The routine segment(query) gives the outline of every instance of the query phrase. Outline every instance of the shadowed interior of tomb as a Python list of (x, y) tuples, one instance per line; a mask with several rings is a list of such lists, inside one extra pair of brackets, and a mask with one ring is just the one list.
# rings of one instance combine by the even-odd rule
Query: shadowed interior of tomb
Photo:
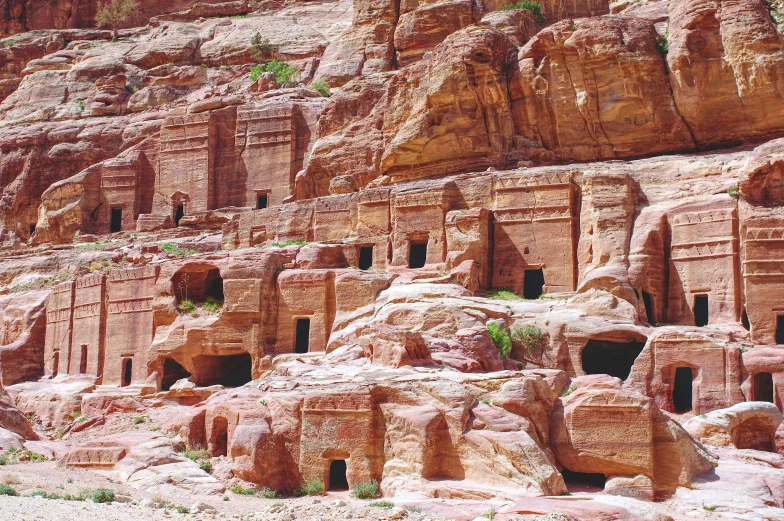
[(646, 313), (647, 320), (649, 324), (655, 324), (655, 319), (651, 295), (643, 290), (642, 295), (643, 301)]
[(218, 268), (208, 265), (198, 265), (194, 266), (187, 266), (174, 274), (172, 281), (175, 297), (178, 303), (184, 300), (189, 300), (193, 302), (203, 302), (209, 299), (222, 304), (224, 298), (223, 281)]
[(363, 247), (360, 248), (358, 264), (359, 269), (364, 270), (370, 269), (373, 264), (373, 246)]
[(347, 490), (349, 487), (347, 479), (347, 465), (345, 460), (333, 460), (330, 465), (328, 490)]
[(126, 386), (130, 385), (132, 380), (132, 359), (125, 359), (123, 362), (122, 380), (121, 385)]
[(606, 481), (605, 475), (600, 473), (587, 473), (575, 472), (565, 468), (561, 472), (565, 483), (568, 487), (573, 485), (584, 486), (595, 488), (604, 489)]
[(693, 378), (693, 370), (689, 367), (677, 367), (675, 373), (672, 398), (674, 409), (676, 413), (684, 413), (692, 410)]
[(753, 394), (752, 399), (755, 401), (762, 401), (772, 403), (774, 403), (774, 386), (772, 374), (768, 372), (760, 372), (753, 375)]
[(545, 283), (543, 271), (542, 269), (536, 269), (532, 270), (525, 270), (524, 279), (524, 293), (523, 295), (525, 299), (538, 299), (543, 293), (543, 288)]
[(174, 222), (175, 220), (175, 225), (178, 226), (181, 219), (184, 215), (184, 205), (181, 204), (177, 206), (175, 213)]
[(409, 246), (409, 268), (414, 269), (418, 269), (424, 267), (426, 263), (427, 251), (427, 242), (414, 242), (412, 241)]
[(295, 352), (300, 354), (309, 352), (310, 318), (298, 318), (296, 324)]
[(122, 208), (112, 208), (111, 213), (110, 232), (114, 233), (121, 231), (122, 225)]
[(784, 344), (784, 315), (778, 315), (776, 322), (776, 333), (775, 338), (776, 344)]
[(614, 342), (598, 340), (589, 340), (581, 354), (583, 371), (587, 374), (606, 374), (624, 380), (628, 377), (635, 360), (644, 348), (645, 342)]
[(212, 429), (210, 438), (209, 449), (213, 457), (222, 456), (226, 456), (228, 447), (228, 421), (225, 417), (218, 416), (213, 419)]
[(265, 193), (265, 195), (258, 195), (257, 198), (257, 203), (256, 208), (259, 209), (263, 209), (267, 208), (268, 204), (268, 197)]
[(188, 378), (192, 375), (184, 367), (172, 358), (166, 358), (163, 365), (163, 373), (161, 385), (162, 390), (166, 391), (170, 390), (171, 386), (179, 380), (184, 378)]
[(708, 324), (709, 320), (709, 303), (707, 295), (697, 295), (694, 299), (694, 312), (695, 326), (702, 327)]
[(252, 381), (252, 360), (248, 353), (233, 355), (220, 356), (208, 355), (201, 355), (193, 358), (194, 374), (191, 380), (200, 386), (221, 385), (227, 387), (238, 387)]
[(742, 326), (748, 331), (750, 331), (751, 327), (747, 312), (745, 307), (744, 307), (742, 312), (741, 321)]

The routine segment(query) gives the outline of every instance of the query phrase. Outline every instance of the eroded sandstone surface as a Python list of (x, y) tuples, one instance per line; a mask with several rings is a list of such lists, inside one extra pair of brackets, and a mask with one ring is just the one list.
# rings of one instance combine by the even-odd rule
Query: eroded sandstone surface
[[(113, 42), (111, 29), (94, 26), (96, 3), (7, 1), (0, 16), (0, 392), (0, 482), (35, 498), (2, 498), (3, 512), (18, 520), (31, 501), (46, 502), (49, 516), (70, 516), (81, 486), (113, 488), (126, 506), (95, 507), (95, 518), (167, 519), (171, 510), (213, 520), (230, 514), (255, 519), (536, 519), (549, 520), (784, 519), (784, 71), (784, 42), (778, 5), (760, 0), (623, 2), (545, 0), (537, 9), (500, 0), (399, 2), (386, 0), (141, 2)], [(294, 496), (327, 494), (315, 503)]]

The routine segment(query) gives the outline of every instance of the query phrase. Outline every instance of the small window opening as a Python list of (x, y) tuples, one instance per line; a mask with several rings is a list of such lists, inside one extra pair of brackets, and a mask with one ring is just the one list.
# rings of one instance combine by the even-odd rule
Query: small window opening
[(121, 231), (122, 227), (122, 208), (111, 208), (111, 215), (110, 232), (113, 233)]
[(776, 333), (775, 338), (776, 344), (784, 344), (784, 315), (779, 315), (781, 316), (777, 316), (776, 327)]
[(178, 226), (181, 219), (184, 215), (184, 205), (181, 204), (177, 206), (175, 216), (175, 225)]
[(121, 386), (130, 386), (132, 379), (132, 359), (125, 359), (123, 362), (122, 381)]
[(257, 195), (257, 206), (256, 204), (257, 209), (263, 209), (267, 208), (268, 204), (268, 195), (264, 194), (265, 195)]
[(672, 399), (675, 413), (684, 413), (692, 410), (693, 380), (693, 372), (691, 367), (677, 367), (675, 374)]
[(373, 246), (369, 247), (361, 247), (360, 250), (358, 265), (359, 269), (364, 270), (370, 269), (373, 264)]
[(753, 400), (774, 403), (774, 386), (772, 374), (768, 372), (761, 372), (755, 374), (753, 377)]
[(647, 320), (649, 324), (655, 324), (655, 319), (653, 307), (652, 299), (650, 294), (642, 290), (642, 296), (644, 305), (646, 312)]
[(80, 367), (79, 374), (87, 374), (88, 352), (88, 344), (81, 344), (80, 363)]
[(409, 269), (417, 269), (425, 267), (427, 256), (427, 242), (410, 242), (409, 247)]
[(310, 318), (301, 318), (297, 319), (296, 326), (295, 353), (307, 353), (309, 350)]
[(524, 277), (524, 288), (523, 295), (525, 299), (538, 299), (543, 293), (543, 288), (545, 283), (542, 269), (536, 269), (534, 270), (525, 270)]
[(694, 308), (695, 326), (702, 327), (707, 325), (709, 321), (709, 306), (708, 295), (696, 295), (694, 299)]
[(335, 460), (330, 463), (329, 490), (346, 490), (349, 488), (347, 478), (347, 465), (345, 460)]

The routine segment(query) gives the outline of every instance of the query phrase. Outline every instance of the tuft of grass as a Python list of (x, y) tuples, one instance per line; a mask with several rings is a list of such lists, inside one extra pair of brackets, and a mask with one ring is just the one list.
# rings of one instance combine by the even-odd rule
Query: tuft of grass
[(186, 514), (190, 512), (188, 508), (183, 506), (178, 506), (180, 507), (177, 507), (176, 511), (181, 514)]
[(181, 452), (185, 457), (193, 461), (196, 461), (202, 459), (208, 459), (211, 457), (211, 453), (207, 450), (200, 447), (187, 447)]
[(100, 488), (93, 491), (91, 498), (94, 503), (109, 503), (113, 502), (116, 498), (114, 490)]
[(373, 501), (369, 503), (369, 507), (374, 507), (386, 509), (390, 509), (394, 508), (394, 503), (391, 501), (387, 500), (383, 500), (381, 501)]
[(136, 417), (134, 417), (132, 421), (133, 423), (133, 425), (138, 425), (145, 422), (146, 420), (144, 417), (140, 416)]
[(174, 244), (170, 243), (165, 243), (160, 246), (161, 250), (170, 255), (180, 258), (182, 258), (198, 254), (196, 251), (182, 248)]
[(326, 81), (320, 80), (316, 80), (311, 83), (310, 87), (317, 92), (323, 97), (327, 98), (331, 96), (330, 90), (330, 86)]
[(320, 477), (315, 479), (305, 480), (301, 486), (297, 488), (294, 492), (296, 496), (308, 496), (323, 495), (326, 489), (323, 481)]
[(199, 468), (204, 471), (208, 473), (212, 472), (213, 467), (210, 461), (206, 460), (203, 460), (199, 462)]
[(257, 492), (251, 488), (245, 488), (241, 485), (236, 485), (232, 487), (231, 486), (230, 490), (233, 494), (248, 496), (254, 496)]
[(0, 495), (11, 496), (18, 496), (18, 494), (16, 490), (12, 487), (8, 485), (2, 484), (0, 484)]
[(493, 521), (497, 514), (497, 511), (493, 508), (491, 508), (491, 510), (481, 516)]
[(544, 335), (541, 329), (534, 325), (528, 324), (523, 327), (515, 326), (512, 330), (511, 338), (514, 343), (523, 347), (527, 351), (529, 355), (541, 347), (544, 340)]
[(306, 241), (296, 240), (288, 240), (281, 243), (276, 242), (271, 244), (271, 247), (281, 248), (294, 245), (299, 246), (304, 246), (310, 244), (310, 243)]
[(499, 10), (509, 11), (510, 10), (528, 10), (532, 13), (537, 24), (543, 24), (545, 20), (542, 14), (542, 10), (541, 5), (535, 2), (528, 1), (524, 1), (505, 6), (498, 9)]
[(739, 199), (740, 195), (740, 191), (738, 185), (736, 185), (731, 187), (727, 190), (727, 194), (731, 197), (737, 199)]
[(367, 483), (361, 483), (356, 485), (353, 490), (352, 494), (354, 498), (361, 499), (374, 499), (379, 497), (379, 484), (375, 479)]
[(503, 289), (488, 291), (485, 295), (488, 298), (495, 300), (516, 301), (521, 301), (525, 299), (523, 297), (511, 291)]
[(487, 325), (488, 332), (500, 355), (505, 358), (510, 354), (512, 346), (512, 341), (508, 332), (500, 327), (496, 322), (489, 322)]
[(177, 308), (182, 314), (189, 313), (195, 311), (196, 307), (193, 301), (189, 299), (184, 299), (178, 304)]
[(260, 497), (267, 499), (277, 499), (278, 495), (277, 491), (274, 490), (267, 487), (265, 487), (259, 490), (258, 489), (257, 495)]
[(45, 499), (61, 499), (63, 498), (59, 495), (55, 493), (48, 493), (44, 491), (36, 491), (31, 494), (30, 493), (30, 497), (41, 497)]
[(219, 309), (221, 309), (223, 305), (223, 301), (217, 300), (211, 297), (208, 297), (202, 306), (202, 310), (212, 314), (217, 313)]

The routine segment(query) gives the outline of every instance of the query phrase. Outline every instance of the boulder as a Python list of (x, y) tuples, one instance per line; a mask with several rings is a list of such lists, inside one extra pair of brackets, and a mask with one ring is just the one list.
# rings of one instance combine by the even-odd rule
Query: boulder
[(776, 452), (776, 432), (784, 418), (776, 406), (766, 402), (744, 402), (725, 409), (716, 410), (692, 418), (684, 424), (684, 428), (696, 439), (705, 444), (716, 446), (733, 446), (739, 449), (752, 449), (771, 452)]

